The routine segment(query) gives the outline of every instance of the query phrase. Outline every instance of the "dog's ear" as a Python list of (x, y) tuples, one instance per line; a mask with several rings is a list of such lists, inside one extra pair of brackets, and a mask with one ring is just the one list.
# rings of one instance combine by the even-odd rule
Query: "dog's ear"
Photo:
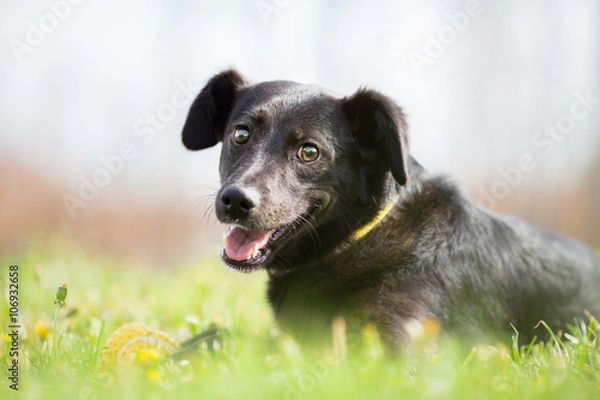
[(214, 76), (201, 91), (193, 103), (189, 111), (188, 116), (183, 129), (182, 136), (183, 145), (191, 150), (199, 150), (213, 146), (221, 140), (229, 116), (233, 108), (236, 95), (240, 89), (247, 85), (246, 81), (235, 69), (230, 69), (222, 72)]
[(405, 185), (408, 179), (408, 139), (407, 126), (403, 112), (391, 99), (376, 91), (362, 88), (350, 96), (342, 99), (342, 105), (343, 111), (348, 121), (355, 141), (363, 158), (369, 162), (377, 163), (381, 160), (387, 164), (395, 180), (401, 185)]

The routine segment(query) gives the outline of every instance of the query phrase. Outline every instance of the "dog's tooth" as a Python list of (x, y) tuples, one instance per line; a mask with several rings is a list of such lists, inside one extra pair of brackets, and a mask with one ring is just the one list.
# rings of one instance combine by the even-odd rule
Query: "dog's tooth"
[(259, 250), (259, 246), (258, 243), (254, 243), (256, 244), (254, 245), (252, 250), (251, 257), (256, 257), (256, 254), (257, 256)]
[(226, 246), (228, 241), (228, 236), (227, 234), (223, 234), (223, 245)]

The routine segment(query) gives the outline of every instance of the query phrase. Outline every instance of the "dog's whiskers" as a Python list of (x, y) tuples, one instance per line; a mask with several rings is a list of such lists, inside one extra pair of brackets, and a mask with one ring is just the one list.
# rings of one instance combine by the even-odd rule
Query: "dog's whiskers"
[(204, 209), (200, 217), (195, 225), (193, 233), (194, 235), (198, 234), (202, 226), (209, 228), (216, 226), (216, 221), (214, 218), (215, 198), (218, 190), (213, 189), (211, 193), (201, 195), (197, 197), (191, 202), (186, 211), (186, 215), (196, 216), (197, 214), (193, 212), (194, 209), (204, 203)]
[(319, 236), (316, 226), (312, 223), (312, 221), (304, 216), (301, 216), (300, 221), (300, 225), (302, 225), (306, 227), (307, 232), (308, 232), (315, 247), (319, 248), (322, 247), (322, 243)]

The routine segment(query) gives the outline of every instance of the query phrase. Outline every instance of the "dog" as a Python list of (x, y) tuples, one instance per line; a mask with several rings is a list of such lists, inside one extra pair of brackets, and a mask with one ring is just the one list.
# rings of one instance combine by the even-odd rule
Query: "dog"
[(221, 222), (231, 224), (221, 257), (227, 266), (242, 273), (265, 269), (269, 275), (267, 298), (280, 325), (299, 337), (327, 331), (333, 319), (339, 317), (376, 326), (384, 343), (392, 349), (404, 350), (411, 346), (410, 323), (437, 320), (445, 330), (476, 338), (489, 332), (511, 332), (514, 326), (524, 338), (532, 337), (539, 320), (559, 329), (590, 314), (600, 317), (600, 261), (593, 251), (577, 241), (480, 208), (445, 177), (431, 176), (409, 153), (408, 127), (402, 109), (390, 98), (374, 90), (362, 88), (343, 98), (316, 86), (280, 80), (251, 84), (238, 72), (230, 68), (211, 78), (192, 104), (182, 132), (183, 144), (190, 150), (204, 149), (222, 143), (219, 171), (222, 185), (216, 196), (216, 216)]

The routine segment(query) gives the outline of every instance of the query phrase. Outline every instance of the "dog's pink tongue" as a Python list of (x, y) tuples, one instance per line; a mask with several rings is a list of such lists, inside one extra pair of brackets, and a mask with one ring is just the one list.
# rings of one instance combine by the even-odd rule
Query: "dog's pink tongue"
[(244, 228), (236, 225), (231, 229), (227, 235), (227, 239), (225, 249), (227, 256), (233, 260), (238, 261), (244, 261), (251, 257), (254, 246), (260, 249), (265, 246), (271, 236), (272, 231), (260, 232), (251, 232)]

